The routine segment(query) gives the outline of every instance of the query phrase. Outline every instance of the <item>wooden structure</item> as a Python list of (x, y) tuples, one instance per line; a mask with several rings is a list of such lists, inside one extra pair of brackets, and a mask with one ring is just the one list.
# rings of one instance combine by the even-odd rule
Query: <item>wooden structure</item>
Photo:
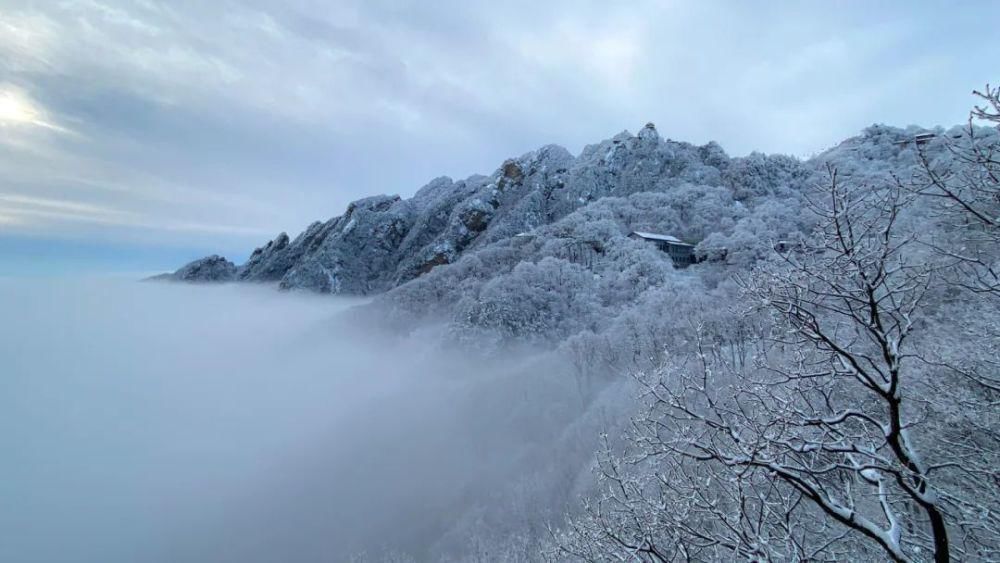
[(925, 133), (916, 134), (914, 137), (900, 141), (895, 142), (894, 144), (899, 145), (904, 145), (908, 144), (912, 142), (918, 146), (926, 144), (933, 140), (937, 135), (936, 133), (929, 132)]
[(684, 268), (698, 262), (694, 252), (695, 245), (684, 242), (678, 238), (670, 235), (639, 231), (633, 231), (628, 236), (633, 239), (646, 241), (654, 245), (662, 251), (668, 253), (675, 266), (679, 268)]

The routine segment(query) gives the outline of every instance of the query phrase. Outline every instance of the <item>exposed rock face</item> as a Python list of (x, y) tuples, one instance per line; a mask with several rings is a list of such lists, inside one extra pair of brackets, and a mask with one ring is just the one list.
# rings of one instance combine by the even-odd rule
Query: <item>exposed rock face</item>
[[(435, 179), (406, 201), (396, 196), (375, 196), (353, 202), (342, 216), (312, 224), (293, 241), (284, 233), (254, 252), (248, 261), (237, 269), (234, 278), (244, 281), (278, 281), (284, 289), (303, 289), (331, 293), (364, 294), (384, 291), (457, 259), (463, 253), (555, 221), (591, 202), (607, 196), (623, 197), (638, 192), (665, 191), (685, 183), (719, 185), (732, 160), (714, 142), (702, 147), (661, 139), (654, 126), (648, 123), (637, 136), (624, 132), (599, 144), (587, 146), (577, 158), (560, 146), (550, 145), (505, 162), (491, 176), (474, 176), (457, 182), (445, 177)], [(218, 273), (223, 280), (227, 271)]]
[(172, 274), (157, 278), (191, 282), (220, 282), (235, 281), (237, 269), (232, 262), (218, 255), (212, 255), (189, 263)]
[(239, 279), (250, 279), (250, 273), (255, 277), (251, 278), (262, 281), (269, 281), (280, 279), (294, 264), (294, 257), (292, 253), (286, 252), (290, 242), (288, 235), (282, 231), (274, 240), (268, 242), (265, 246), (255, 249), (248, 260), (240, 270)]
[(298, 289), (303, 288), (322, 293), (341, 293), (341, 286), (340, 279), (335, 272), (329, 270), (316, 261), (306, 261), (301, 266), (295, 267), (286, 273), (282, 278), (279, 287), (286, 290)]

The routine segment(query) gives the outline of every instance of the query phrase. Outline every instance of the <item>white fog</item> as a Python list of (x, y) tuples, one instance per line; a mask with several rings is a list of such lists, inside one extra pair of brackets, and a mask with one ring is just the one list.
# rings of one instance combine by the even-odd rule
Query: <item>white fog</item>
[(201, 562), (330, 561), (355, 553), (382, 554), (397, 548), (424, 554), (437, 542), (467, 540), (447, 537), (451, 528), (498, 489), (545, 464), (532, 451), (554, 441), (580, 403), (571, 382), (551, 365), (507, 357), (501, 366), (431, 348), (417, 337), (390, 341), (335, 322), (338, 313), (355, 304), (355, 300), (275, 292), (272, 287), (199, 286), (107, 280), (13, 281), (0, 281), (0, 357), (4, 358), (4, 377), (0, 379), (0, 499), (1, 560), (25, 563), (173, 561)]
[(999, 2), (706, 2), (253, 0), (248, 1), (0, 0), (0, 563), (657, 563), (889, 561), (915, 563), (1000, 560), (1000, 86), (997, 82)]

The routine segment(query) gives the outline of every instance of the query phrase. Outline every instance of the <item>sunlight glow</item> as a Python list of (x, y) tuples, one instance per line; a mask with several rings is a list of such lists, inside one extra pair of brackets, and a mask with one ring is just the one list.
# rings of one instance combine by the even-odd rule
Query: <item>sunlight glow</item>
[(9, 123), (25, 123), (38, 124), (39, 113), (32, 105), (29, 100), (18, 94), (12, 91), (0, 92), (0, 122)]
[(33, 101), (27, 94), (15, 87), (9, 87), (0, 83), (0, 127), (9, 127), (32, 126), (64, 134), (74, 134), (74, 132), (51, 121), (43, 107)]

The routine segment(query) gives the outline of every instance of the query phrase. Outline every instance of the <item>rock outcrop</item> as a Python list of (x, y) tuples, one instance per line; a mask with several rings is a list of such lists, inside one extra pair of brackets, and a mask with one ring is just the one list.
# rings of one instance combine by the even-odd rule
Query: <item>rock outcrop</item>
[(293, 241), (284, 233), (254, 251), (246, 263), (233, 270), (219, 266), (219, 272), (206, 270), (205, 276), (190, 273), (191, 263), (171, 276), (175, 279), (206, 281), (225, 280), (276, 282), (284, 289), (301, 289), (329, 293), (364, 294), (382, 292), (458, 259), (464, 253), (556, 221), (588, 203), (607, 196), (624, 197), (634, 193), (665, 191), (685, 183), (719, 185), (732, 161), (715, 142), (701, 147), (662, 139), (652, 124), (648, 124), (636, 135), (625, 132), (598, 144), (586, 147), (577, 158), (560, 146), (550, 145), (503, 163), (491, 176), (474, 176), (457, 181), (444, 177), (433, 180), (409, 199), (383, 195), (352, 202), (344, 214), (324, 222), (313, 223)]
[(190, 262), (173, 273), (156, 276), (150, 279), (192, 282), (227, 282), (236, 280), (237, 269), (236, 265), (230, 261), (218, 255), (213, 255)]

